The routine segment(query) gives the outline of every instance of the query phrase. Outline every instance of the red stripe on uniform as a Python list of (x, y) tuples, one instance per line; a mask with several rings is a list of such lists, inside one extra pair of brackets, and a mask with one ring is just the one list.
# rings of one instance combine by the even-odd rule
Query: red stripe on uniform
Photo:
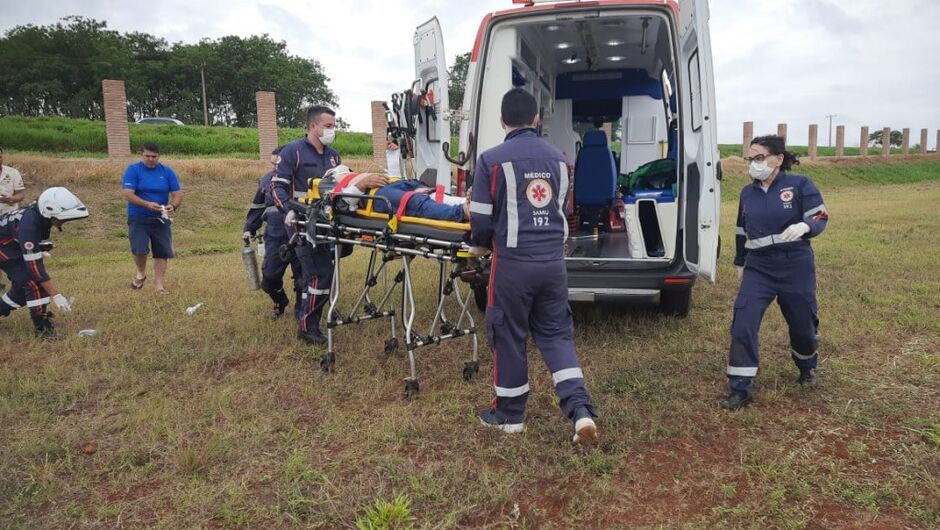
[(496, 177), (498, 173), (499, 167), (497, 164), (494, 164), (492, 168), (491, 175), (490, 194), (491, 202), (495, 203), (495, 193)]
[(494, 306), (494, 289), (496, 272), (497, 258), (497, 252), (496, 245), (493, 245), (491, 266), (488, 289), (488, 299), (487, 306), (490, 307)]

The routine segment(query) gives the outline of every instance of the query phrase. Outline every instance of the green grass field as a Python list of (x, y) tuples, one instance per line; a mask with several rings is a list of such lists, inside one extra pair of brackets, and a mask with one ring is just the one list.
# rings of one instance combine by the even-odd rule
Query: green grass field
[[(0, 118), (0, 146), (9, 151), (31, 153), (55, 153), (59, 156), (74, 156), (96, 158), (107, 158), (107, 142), (104, 121), (44, 117), (38, 118), (8, 116)], [(184, 156), (240, 158), (256, 158), (258, 154), (258, 133), (256, 128), (153, 125), (140, 125), (131, 123), (129, 128), (132, 151), (137, 152), (144, 142), (155, 141), (160, 145), (162, 153), (174, 156)], [(345, 156), (370, 156), (373, 150), (369, 134), (339, 131), (334, 146)], [(279, 128), (279, 143), (285, 143), (304, 135), (303, 129)]]
[[(36, 118), (16, 116), (0, 117), (0, 148), (25, 155), (41, 155), (51, 153), (64, 157), (81, 158), (107, 158), (107, 144), (104, 121), (45, 117)], [(157, 141), (165, 154), (182, 158), (230, 158), (253, 159), (258, 156), (258, 134), (255, 128), (187, 126), (163, 126), (130, 124), (131, 148), (136, 153), (145, 141)], [(344, 157), (370, 157), (373, 151), (369, 133), (339, 131), (334, 145)], [(280, 128), (279, 140), (282, 144), (304, 135), (303, 129)], [(737, 144), (721, 144), (719, 148), (722, 158), (741, 155), (741, 146)], [(819, 147), (818, 156), (835, 156), (835, 148)], [(807, 146), (790, 146), (789, 148), (803, 156), (807, 156)], [(857, 156), (860, 149), (848, 147), (845, 151), (846, 156)], [(881, 147), (871, 147), (868, 156), (881, 156)], [(452, 154), (456, 157), (459, 141), (451, 138)], [(901, 153), (900, 148), (892, 148), (891, 153), (897, 155)], [(615, 143), (613, 149), (619, 152), (619, 146)]]
[[(266, 320), (267, 297), (247, 288), (237, 247), (244, 211), (263, 165), (249, 160), (168, 160), (180, 173), (187, 195), (174, 229), (180, 257), (171, 264), (168, 296), (128, 289), (132, 273), (118, 184), (121, 167), (102, 161), (49, 159), (12, 154), (6, 162), (21, 168), (32, 192), (53, 184), (69, 185), (91, 206), (92, 218), (53, 236), (60, 247), (46, 265), (65, 293), (77, 297), (74, 311), (56, 320), (68, 339), (55, 343), (35, 342), (26, 313), (0, 320), (4, 340), (0, 368), (0, 528), (226, 527), (395, 528), (933, 528), (940, 526), (940, 280), (940, 161), (808, 163), (800, 168), (819, 183), (831, 213), (830, 227), (816, 242), (822, 324), (820, 387), (809, 392), (796, 388), (784, 320), (772, 306), (761, 329), (763, 358), (755, 405), (734, 415), (719, 410), (732, 304), (737, 285), (731, 262), (737, 191), (745, 181), (741, 160), (727, 160), (722, 219), (723, 249), (719, 283), (696, 285), (692, 315), (684, 320), (662, 317), (649, 307), (575, 305), (576, 341), (588, 382), (601, 414), (598, 446), (584, 451), (569, 444), (569, 424), (556, 411), (548, 372), (533, 350), (527, 433), (514, 437), (480, 429), (474, 415), (490, 401), (491, 361), (483, 354), (480, 375), (469, 384), (459, 377), (469, 347), (460, 341), (418, 351), (422, 393), (413, 401), (402, 398), (406, 358), (381, 354), (387, 324), (376, 322), (339, 329), (337, 373), (325, 376), (317, 369), (318, 352), (293, 340), (293, 322)], [(422, 322), (431, 314), (432, 268), (417, 268)], [(361, 249), (345, 261), (347, 295), (360, 283), (365, 256)], [(206, 306), (189, 318), (183, 309), (201, 300)], [(97, 328), (97, 338), (76, 337), (82, 328)]]

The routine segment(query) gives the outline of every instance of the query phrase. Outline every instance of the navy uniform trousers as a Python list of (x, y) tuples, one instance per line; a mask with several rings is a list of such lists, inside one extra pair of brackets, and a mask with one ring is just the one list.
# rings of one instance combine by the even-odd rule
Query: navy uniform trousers
[[(50, 301), (49, 296), (39, 283), (33, 280), (26, 263), (21, 257), (14, 257), (0, 261), (0, 270), (6, 273), (12, 284), (9, 291), (0, 296), (0, 316), (8, 316), (14, 310), (25, 306), (29, 308), (31, 315), (34, 320), (43, 318), (46, 314), (46, 308)], [(20, 249), (16, 246), (0, 246), (0, 259), (8, 255), (16, 255)]]
[(750, 395), (753, 377), (757, 374), (759, 363), (759, 330), (763, 316), (768, 306), (776, 299), (788, 324), (792, 359), (801, 370), (816, 368), (817, 362), (818, 328), (819, 322), (816, 295), (816, 284), (814, 254), (809, 246), (790, 247), (748, 252), (739, 292), (735, 301), (731, 333), (732, 342), (730, 348), (727, 372), (732, 390)]
[(318, 331), (323, 307), (328, 303), (334, 268), (333, 261), (334, 251), (329, 245), (321, 244), (314, 246), (308, 242), (296, 247), (297, 258), (303, 272), (303, 283), (305, 290), (302, 294), (302, 311), (298, 324), (299, 330), (305, 332)]
[(530, 333), (552, 375), (561, 410), (569, 419), (577, 407), (585, 406), (594, 412), (575, 351), (572, 314), (568, 303), (567, 272), (563, 259), (538, 262), (493, 258), (488, 294), (489, 298), (486, 314), (486, 329), (494, 360), (495, 408), (513, 423), (522, 423), (529, 390), (526, 344)]
[(303, 309), (302, 299), (305, 288), (302, 276), (300, 262), (296, 256), (290, 261), (283, 260), (279, 251), (280, 247), (288, 242), (288, 238), (286, 234), (275, 236), (264, 234), (265, 255), (262, 262), (262, 288), (272, 299), (276, 304), (288, 299), (284, 290), (283, 277), (289, 265), (294, 279), (294, 290), (296, 294), (294, 313), (296, 318), (300, 319)]

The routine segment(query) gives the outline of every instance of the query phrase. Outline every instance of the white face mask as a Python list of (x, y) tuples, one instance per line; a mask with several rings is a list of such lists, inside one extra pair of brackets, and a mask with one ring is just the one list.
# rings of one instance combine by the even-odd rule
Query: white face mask
[(766, 160), (759, 162), (750, 162), (748, 166), (748, 170), (751, 177), (760, 181), (764, 181), (773, 173), (775, 168), (769, 167)]
[(323, 145), (331, 145), (335, 139), (335, 135), (336, 133), (335, 128), (325, 128), (323, 135), (318, 137), (318, 138)]

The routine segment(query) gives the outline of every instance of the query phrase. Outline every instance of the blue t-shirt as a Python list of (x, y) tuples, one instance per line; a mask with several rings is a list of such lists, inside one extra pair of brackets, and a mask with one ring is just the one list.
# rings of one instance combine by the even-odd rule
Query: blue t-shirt
[[(171, 168), (160, 163), (153, 169), (147, 168), (143, 162), (138, 162), (127, 167), (123, 179), (122, 189), (129, 189), (134, 190), (136, 195), (143, 200), (164, 205), (168, 204), (170, 193), (180, 191), (181, 187), (177, 176)], [(159, 217), (160, 213), (134, 204), (128, 203), (127, 213), (129, 217)]]

